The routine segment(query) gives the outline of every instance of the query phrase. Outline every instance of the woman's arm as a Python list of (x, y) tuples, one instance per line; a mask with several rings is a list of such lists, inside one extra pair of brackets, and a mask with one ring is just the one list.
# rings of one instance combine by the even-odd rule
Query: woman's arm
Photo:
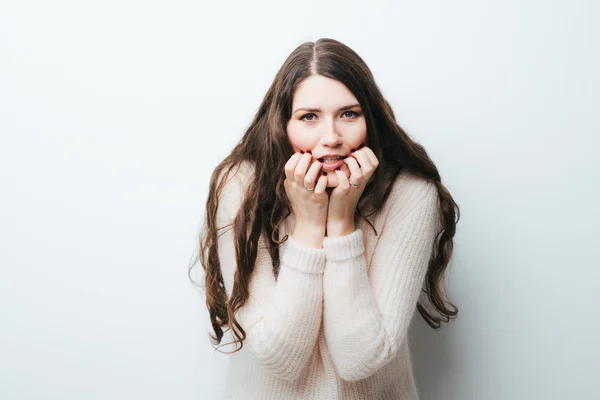
[[(261, 361), (264, 367), (277, 377), (287, 380), (294, 380), (299, 376), (309, 359), (316, 342), (321, 323), (323, 292), (322, 283), (325, 264), (325, 253), (323, 248), (315, 248), (304, 246), (290, 236), (280, 250), (280, 269), (277, 281), (273, 276), (271, 259), (262, 236), (259, 242), (259, 248), (255, 266), (249, 284), (250, 295), (246, 304), (237, 311), (236, 318), (246, 332), (244, 344), (253, 355)], [(241, 203), (242, 197), (242, 183), (247, 177), (241, 177), (239, 172), (232, 178), (230, 177), (223, 191), (222, 200), (217, 211), (217, 225), (221, 227), (232, 222)], [(231, 296), (236, 266), (233, 229), (228, 227), (226, 232), (218, 239), (219, 257), (227, 295)]]
[(359, 229), (345, 236), (325, 238), (323, 244), (327, 257), (324, 275), (324, 330), (327, 344), (338, 373), (346, 381), (356, 381), (368, 377), (385, 365), (396, 355), (400, 346), (404, 343), (426, 273), (438, 227), (438, 193), (434, 184), (423, 181), (414, 187), (419, 193), (411, 194), (411, 203), (394, 204), (382, 230), (373, 256), (369, 274), (367, 274), (362, 231)]

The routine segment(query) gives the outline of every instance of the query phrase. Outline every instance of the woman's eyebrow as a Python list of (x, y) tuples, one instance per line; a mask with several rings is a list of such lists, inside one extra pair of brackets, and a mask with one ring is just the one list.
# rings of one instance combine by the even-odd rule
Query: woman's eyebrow
[[(317, 112), (321, 111), (321, 110), (317, 108), (312, 108), (302, 107), (295, 110), (294, 110), (292, 114), (296, 113), (298, 111), (303, 110), (311, 112)], [(337, 110), (338, 112), (348, 110), (356, 107), (360, 107), (360, 104), (356, 103), (357, 104), (353, 104), (342, 107)]]

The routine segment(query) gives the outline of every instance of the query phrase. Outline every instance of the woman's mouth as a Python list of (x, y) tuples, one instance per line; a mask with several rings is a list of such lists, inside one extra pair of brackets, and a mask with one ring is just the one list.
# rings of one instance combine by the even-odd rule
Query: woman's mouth
[(322, 169), (324, 170), (333, 171), (337, 168), (342, 166), (344, 163), (343, 158), (323, 158), (318, 160), (323, 163)]

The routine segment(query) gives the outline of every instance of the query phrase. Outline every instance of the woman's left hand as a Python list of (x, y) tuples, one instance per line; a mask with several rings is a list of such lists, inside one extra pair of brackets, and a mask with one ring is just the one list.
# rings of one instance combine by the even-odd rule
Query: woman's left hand
[(342, 170), (335, 171), (339, 182), (337, 187), (331, 192), (329, 200), (327, 218), (327, 237), (343, 236), (351, 233), (355, 231), (354, 220), (354, 215), (358, 202), (367, 183), (379, 164), (378, 159), (370, 148), (364, 146), (351, 153), (351, 155), (344, 160), (350, 171), (349, 179)]

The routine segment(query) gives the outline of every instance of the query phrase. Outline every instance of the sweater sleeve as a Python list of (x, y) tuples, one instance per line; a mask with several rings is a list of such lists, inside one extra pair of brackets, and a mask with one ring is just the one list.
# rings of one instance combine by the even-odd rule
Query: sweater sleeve
[[(236, 311), (236, 318), (245, 331), (246, 335), (243, 345), (271, 374), (285, 380), (295, 380), (306, 366), (317, 340), (322, 317), (323, 295), (322, 279), (326, 259), (324, 249), (307, 247), (296, 241), (290, 236), (280, 249), (280, 268), (277, 280), (273, 276), (271, 258), (262, 235), (259, 241), (256, 263), (249, 282), (249, 297), (245, 305)], [(223, 187), (222, 199), (217, 210), (217, 226), (222, 227), (232, 223), (241, 204), (243, 183), (248, 178), (237, 175)], [(233, 229), (230, 225), (218, 239), (218, 253), (227, 294), (230, 299), (237, 267), (236, 262)]]
[(324, 330), (326, 342), (337, 371), (341, 378), (348, 381), (356, 381), (369, 377), (389, 362), (395, 356), (405, 340), (427, 270), (439, 224), (438, 195), (436, 185), (423, 181), (411, 196), (411, 203), (394, 205), (381, 232), (368, 273), (364, 254), (363, 235), (361, 229), (341, 237), (325, 238), (323, 244), (327, 258), (324, 276)]

